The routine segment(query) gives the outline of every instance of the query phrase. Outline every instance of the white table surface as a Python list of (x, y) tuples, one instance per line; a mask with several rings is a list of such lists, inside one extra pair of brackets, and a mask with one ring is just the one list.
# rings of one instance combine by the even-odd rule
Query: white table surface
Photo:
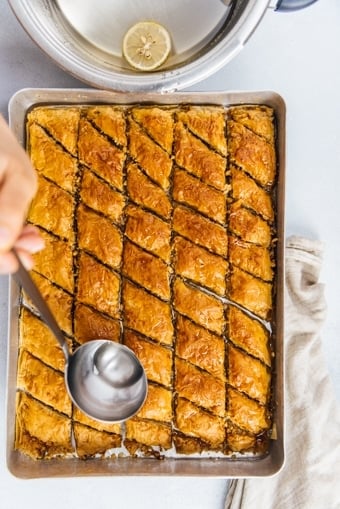
[[(287, 107), (287, 148), (286, 233), (302, 235), (323, 241), (326, 247), (321, 279), (324, 283), (328, 307), (328, 316), (322, 331), (324, 351), (338, 400), (340, 396), (340, 157), (340, 0), (321, 0), (304, 11), (282, 15), (268, 9), (263, 20), (241, 53), (221, 71), (190, 89), (195, 90), (274, 90), (283, 96)], [(5, 411), (7, 332), (7, 277), (0, 277), (0, 507), (4, 509), (43, 509), (48, 504), (49, 509), (60, 509), (65, 503), (76, 509), (149, 508), (193, 508), (198, 509), (223, 508), (227, 485), (226, 480), (194, 478), (102, 478), (35, 480), (24, 481), (14, 478), (7, 470), (5, 462)], [(18, 23), (5, 0), (0, 0), (0, 110), (7, 118), (7, 104), (12, 94), (24, 87), (86, 87), (61, 70), (32, 42)]]

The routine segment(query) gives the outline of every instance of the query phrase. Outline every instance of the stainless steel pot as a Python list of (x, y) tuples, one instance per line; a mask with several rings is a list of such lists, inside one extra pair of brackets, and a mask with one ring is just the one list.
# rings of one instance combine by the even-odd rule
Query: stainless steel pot
[[(21, 24), (35, 42), (63, 69), (88, 84), (98, 88), (119, 91), (146, 91), (169, 92), (182, 89), (202, 80), (214, 73), (225, 65), (239, 53), (261, 20), (267, 8), (271, 7), (277, 10), (294, 10), (315, 2), (316, 0), (155, 0), (33, 0), (8, 0), (11, 7)], [(121, 54), (121, 44), (124, 33), (133, 23), (145, 19), (152, 19), (158, 21), (169, 29), (173, 42), (173, 51), (165, 64), (156, 72), (142, 73), (131, 68), (126, 64)]]

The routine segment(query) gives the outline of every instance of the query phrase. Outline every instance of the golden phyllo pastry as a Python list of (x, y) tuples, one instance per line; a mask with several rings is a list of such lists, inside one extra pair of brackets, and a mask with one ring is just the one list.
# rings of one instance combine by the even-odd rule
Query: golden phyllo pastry
[(269, 189), (275, 182), (276, 164), (275, 149), (273, 145), (240, 123), (230, 120), (228, 123), (229, 145), (229, 154), (231, 161), (241, 168), (263, 186)]
[(179, 202), (187, 204), (212, 219), (220, 223), (224, 224), (226, 220), (226, 198), (225, 193), (217, 190), (205, 184), (195, 177), (184, 171), (179, 169), (175, 169), (173, 177), (173, 199)]
[[(42, 229), (39, 229), (39, 232), (44, 241), (44, 249), (41, 251), (33, 255), (34, 263), (34, 269), (40, 274), (70, 293), (72, 293), (74, 289), (73, 264), (73, 257), (72, 246), (66, 241), (57, 237), (53, 234), (49, 233)], [(54, 210), (56, 215), (58, 209)]]
[(166, 262), (170, 262), (170, 256), (171, 250), (170, 246), (171, 230), (170, 225), (156, 216), (137, 207), (132, 206), (128, 206), (126, 210), (127, 217), (125, 231), (126, 237), (146, 250), (158, 256)]
[(220, 295), (224, 295), (226, 290), (226, 280), (228, 269), (228, 262), (221, 257), (207, 251), (206, 249), (196, 245), (182, 237), (176, 236), (174, 240), (174, 266), (176, 273), (182, 276), (211, 289)]
[[(45, 277), (34, 271), (31, 271), (31, 277), (38, 288), (41, 294), (47, 303), (55, 318), (59, 326), (66, 334), (71, 335), (72, 333), (72, 310), (73, 302), (72, 295), (57, 286)], [(35, 307), (28, 296), (23, 291), (23, 300), (25, 304), (34, 309)]]
[(176, 325), (176, 355), (206, 371), (223, 381), (225, 380), (225, 368), (224, 364), (225, 352), (225, 348), (224, 339), (195, 324), (190, 320), (180, 315), (178, 315)]
[(224, 419), (200, 408), (191, 402), (183, 398), (178, 398), (175, 413), (175, 427), (186, 435), (197, 437), (203, 440), (212, 449), (219, 449), (223, 444), (225, 437), (225, 430)]
[(134, 351), (144, 367), (148, 380), (155, 382), (167, 387), (171, 387), (172, 377), (172, 361), (173, 355), (171, 349), (155, 343), (143, 337), (139, 334), (129, 329), (125, 329), (124, 338), (124, 344)]
[(188, 208), (181, 206), (176, 206), (174, 210), (173, 221), (173, 228), (176, 232), (192, 241), (196, 244), (203, 246), (215, 253), (222, 256), (227, 256), (228, 240), (226, 230), (220, 225), (213, 222)]
[(35, 398), (62, 413), (71, 416), (71, 401), (66, 389), (63, 374), (46, 365), (22, 348), (20, 352), (18, 362), (18, 375), (17, 384), (18, 388), (29, 393)]
[(39, 459), (50, 458), (56, 456), (64, 456), (73, 451), (71, 435), (71, 419), (65, 415), (59, 413), (23, 392), (18, 391), (16, 401), (16, 426), (15, 447), (34, 459)]
[(126, 156), (124, 151), (113, 144), (104, 136), (85, 118), (81, 118), (79, 128), (78, 151), (80, 162), (88, 166), (91, 170), (118, 189), (123, 190), (123, 168)]
[(32, 223), (38, 225), (60, 237), (68, 240), (72, 242), (74, 238), (74, 234), (73, 223), (69, 220), (73, 215), (75, 204), (73, 196), (45, 178), (43, 177), (38, 177), (38, 190), (34, 198), (27, 216), (27, 220)]
[(77, 343), (81, 344), (91, 340), (100, 339), (108, 339), (119, 342), (121, 330), (119, 321), (103, 314), (91, 307), (77, 302), (74, 312), (74, 337)]
[(217, 299), (183, 282), (181, 279), (177, 278), (174, 284), (174, 306), (177, 311), (190, 319), (194, 322), (209, 330), (218, 334), (222, 334), (224, 329), (225, 320), (224, 319), (224, 311), (223, 304)]
[[(29, 353), (36, 359), (40, 359), (45, 364), (59, 371), (64, 371), (65, 363), (65, 358), (62, 350), (58, 344), (53, 334), (47, 326), (42, 322), (40, 318), (24, 307), (21, 312), (20, 321), (20, 348)], [(27, 375), (28, 373), (27, 366), (26, 364), (25, 368)], [(19, 376), (23, 375), (19, 369)]]
[(65, 150), (75, 156), (77, 155), (78, 149), (77, 151), (78, 130), (80, 115), (80, 111), (78, 107), (59, 107), (57, 108), (39, 107), (34, 109), (28, 114), (28, 124), (35, 123), (39, 125), (64, 147)]
[(216, 378), (209, 373), (205, 372), (189, 363), (181, 359), (176, 359), (175, 368), (175, 389), (179, 396), (187, 399), (201, 407), (211, 411), (212, 413), (223, 417), (225, 414), (225, 384), (220, 380)]
[(91, 256), (84, 253), (80, 253), (78, 271), (79, 269), (78, 278), (77, 299), (81, 302), (90, 306), (113, 317), (119, 317), (119, 304), (120, 278), (116, 273), (98, 262)]
[(98, 130), (112, 139), (114, 143), (121, 147), (126, 147), (127, 141), (125, 112), (123, 109), (110, 106), (99, 105), (94, 107), (89, 107), (86, 111), (86, 117)]
[(136, 458), (187, 455), (229, 456), (240, 453), (262, 455), (268, 450), (273, 404), (272, 369), (275, 302), (276, 216), (276, 172), (275, 117), (272, 108), (260, 105), (246, 105), (231, 107), (208, 105), (104, 105), (92, 105), (33, 108), (27, 118), (27, 148), (38, 176), (38, 191), (29, 209), (28, 221), (38, 227), (46, 247), (35, 255), (32, 276), (66, 336), (70, 352), (89, 340), (104, 339), (120, 342), (133, 350), (144, 366), (148, 382), (148, 394), (144, 404), (133, 418), (122, 424), (99, 422), (86, 415), (71, 403), (64, 381), (65, 360), (62, 351), (27, 295), (22, 291), (20, 315), (15, 448), (34, 459), (74, 456), (81, 459), (132, 456)]
[(75, 181), (77, 170), (77, 159), (62, 149), (60, 145), (37, 124), (33, 123), (28, 125), (29, 147), (30, 155), (32, 163), (37, 172), (43, 175), (51, 180), (67, 191), (73, 193), (75, 189)]
[(172, 111), (166, 109), (155, 107), (139, 108), (132, 108), (131, 114), (134, 120), (141, 125), (153, 140), (169, 153), (172, 151), (174, 121)]
[(85, 459), (94, 456), (106, 453), (110, 457), (109, 451), (118, 447), (121, 445), (121, 436), (115, 433), (110, 433), (100, 430), (75, 422), (73, 424), (73, 429), (75, 444), (75, 450), (79, 458)]
[(204, 182), (220, 190), (224, 191), (226, 187), (226, 159), (217, 153), (211, 150), (208, 146), (195, 136), (189, 132), (182, 122), (177, 122), (175, 129), (174, 155), (177, 165), (185, 169), (190, 173), (201, 179)]
[(101, 179), (95, 174), (83, 167), (80, 189), (80, 197), (83, 203), (90, 208), (104, 215), (109, 219), (118, 224), (122, 224), (122, 218), (126, 200), (123, 194), (115, 190), (103, 180)]
[(115, 269), (119, 266), (121, 261), (123, 249), (121, 231), (111, 221), (103, 217), (95, 212), (80, 204), (77, 211), (77, 226), (78, 242), (79, 248), (91, 253), (95, 258), (107, 265)]
[(161, 343), (168, 344), (172, 344), (173, 340), (173, 326), (171, 316), (171, 309), (169, 304), (152, 295), (146, 291), (127, 281), (125, 281), (123, 285), (122, 298), (123, 302), (124, 314), (127, 326)]
[(172, 167), (172, 161), (170, 155), (150, 138), (138, 124), (132, 120), (130, 120), (129, 137), (129, 153), (134, 160), (146, 173), (152, 180), (161, 186), (165, 190), (167, 190), (169, 186), (169, 179)]
[(171, 201), (165, 191), (157, 185), (134, 164), (129, 164), (127, 168), (127, 190), (130, 199), (138, 205), (141, 205), (150, 210), (156, 213), (165, 219), (169, 219), (172, 209)]
[(177, 113), (177, 118), (185, 124), (188, 128), (191, 131), (199, 137), (214, 149), (215, 149), (225, 156), (227, 153), (227, 143), (225, 135), (225, 125), (226, 125), (224, 108), (220, 107), (212, 107), (192, 106)]
[(240, 347), (251, 355), (259, 359), (269, 367), (271, 364), (270, 344), (269, 346), (270, 337), (268, 330), (258, 321), (249, 316), (244, 312), (234, 306), (229, 306), (227, 313), (229, 338), (235, 345)]

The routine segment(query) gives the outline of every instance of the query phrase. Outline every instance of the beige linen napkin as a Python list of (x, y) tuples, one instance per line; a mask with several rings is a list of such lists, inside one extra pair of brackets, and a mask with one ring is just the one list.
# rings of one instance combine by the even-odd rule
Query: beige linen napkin
[[(285, 367), (286, 459), (283, 471), (271, 478), (238, 479), (231, 481), (224, 509), (340, 509), (340, 412), (326, 367), (319, 333), (325, 318), (326, 309), (323, 285), (318, 282), (322, 259), (323, 246), (320, 242), (295, 236), (288, 238), (286, 245), (285, 332)], [(336, 277), (340, 279), (340, 273)]]

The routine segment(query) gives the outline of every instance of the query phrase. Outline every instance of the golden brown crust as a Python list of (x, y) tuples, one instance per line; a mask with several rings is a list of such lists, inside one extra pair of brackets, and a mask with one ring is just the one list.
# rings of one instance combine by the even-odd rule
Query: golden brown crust
[(183, 281), (177, 278), (174, 283), (174, 306), (177, 311), (192, 320), (197, 324), (221, 335), (224, 329), (224, 311), (223, 306), (219, 300), (185, 284)]
[(175, 413), (175, 424), (178, 430), (187, 435), (200, 438), (208, 444), (209, 444), (212, 449), (219, 449), (223, 444), (225, 437), (224, 419), (218, 416), (215, 416), (208, 412), (201, 409), (189, 401), (182, 398), (178, 398)]
[(230, 387), (227, 391), (227, 398), (228, 402), (227, 415), (228, 419), (235, 425), (249, 433), (258, 434), (268, 429), (270, 425), (270, 421), (268, 417), (268, 411), (266, 407), (235, 390)]
[(127, 171), (127, 189), (130, 199), (139, 205), (141, 205), (167, 219), (170, 217), (172, 206), (168, 195), (160, 187), (155, 184), (134, 164), (129, 164)]
[(231, 273), (230, 284), (230, 298), (256, 315), (265, 320), (270, 319), (272, 308), (272, 284), (262, 281), (243, 271), (234, 266)]
[(173, 221), (173, 228), (176, 232), (192, 241), (194, 243), (207, 248), (215, 253), (226, 257), (227, 255), (228, 239), (226, 230), (221, 225), (214, 223), (199, 214), (194, 212), (188, 208), (181, 206), (176, 206), (174, 210)]
[(226, 179), (225, 175), (226, 169), (226, 162), (225, 158), (209, 149), (204, 143), (190, 133), (184, 126), (182, 122), (178, 122), (175, 127), (175, 139), (174, 146), (175, 160), (178, 165), (199, 178), (204, 182), (222, 191), (226, 189)]
[(119, 302), (120, 280), (119, 276), (114, 272), (99, 263), (90, 256), (81, 252), (79, 259), (79, 273), (77, 299), (81, 302), (90, 306), (115, 318), (119, 318)]
[(163, 387), (149, 383), (148, 386), (148, 391), (146, 400), (140, 411), (138, 413), (136, 417), (144, 419), (149, 419), (157, 421), (171, 422), (172, 416), (172, 391)]
[(92, 308), (83, 304), (77, 303), (75, 307), (74, 316), (74, 337), (77, 342), (81, 344), (88, 341), (96, 339), (109, 339), (113, 341), (119, 341), (120, 335), (120, 326), (119, 321), (106, 316)]
[(49, 407), (32, 398), (28, 395), (18, 390), (16, 397), (16, 425), (15, 448), (21, 450), (34, 459), (50, 458), (55, 456), (64, 455), (73, 451), (71, 439), (71, 420), (66, 416), (58, 413)]
[(184, 398), (194, 403), (200, 407), (204, 408), (221, 417), (225, 416), (225, 383), (208, 373), (201, 370), (189, 363), (176, 357), (175, 364), (175, 389), (179, 396)]
[(222, 258), (214, 254), (210, 253), (205, 249), (192, 243), (181, 237), (176, 236), (174, 240), (174, 268), (176, 273), (211, 289), (220, 295), (224, 295), (226, 290), (226, 279), (228, 268), (228, 262)]
[(43, 177), (38, 177), (38, 190), (32, 202), (28, 213), (27, 220), (52, 232), (56, 235), (73, 242), (74, 236), (73, 225), (70, 219), (73, 215), (75, 205), (73, 196), (66, 192)]
[(80, 192), (80, 197), (83, 203), (89, 207), (103, 214), (110, 219), (120, 225), (122, 221), (123, 212), (126, 200), (123, 194), (116, 191), (104, 181), (100, 179), (92, 172), (84, 168), (82, 172), (82, 176)]
[(115, 269), (120, 265), (121, 261), (123, 244), (120, 230), (109, 220), (80, 204), (77, 211), (77, 225), (78, 243), (79, 247), (94, 255), (97, 259)]
[(158, 256), (168, 263), (170, 260), (170, 248), (171, 230), (170, 225), (152, 214), (134, 206), (128, 206), (126, 211), (127, 215), (127, 219), (125, 229), (125, 235), (131, 240), (143, 248)]
[(172, 442), (172, 438), (171, 429), (169, 425), (163, 423), (137, 419), (138, 418), (131, 418), (126, 423), (126, 439), (129, 440), (136, 441), (138, 444), (142, 444), (148, 446), (157, 446), (166, 449), (170, 449)]
[(270, 390), (270, 375), (267, 367), (258, 360), (251, 357), (237, 348), (231, 345), (228, 345), (227, 354), (228, 362), (228, 366), (227, 370), (228, 374), (228, 381), (230, 385), (264, 405), (268, 402)]
[(168, 345), (172, 344), (173, 338), (173, 327), (171, 317), (171, 310), (170, 305), (151, 295), (143, 289), (141, 289), (127, 281), (123, 283), (123, 299), (124, 313), (127, 326), (157, 341)]
[(36, 358), (55, 369), (63, 372), (65, 367), (65, 358), (62, 350), (58, 344), (53, 334), (47, 326), (36, 316), (32, 312), (25, 308), (22, 308), (20, 316), (20, 342), (19, 344), (20, 348), (29, 352)]
[(126, 128), (125, 112), (121, 109), (117, 109), (116, 107), (112, 106), (98, 105), (100, 106), (91, 107), (87, 109), (86, 114), (87, 118), (96, 125), (99, 130), (107, 135), (117, 144), (123, 147), (125, 147), (127, 143)]
[(33, 254), (34, 266), (35, 271), (44, 276), (52, 282), (71, 293), (72, 293), (74, 288), (73, 265), (73, 254), (72, 249), (69, 243), (54, 236), (39, 228), (39, 232), (44, 241), (44, 248), (37, 253)]
[(258, 135), (264, 137), (268, 143), (273, 144), (275, 140), (274, 117), (274, 113), (272, 108), (263, 105), (259, 106), (248, 105), (243, 107), (235, 107), (230, 109), (230, 114), (233, 119), (253, 131)]
[(271, 194), (257, 184), (252, 178), (245, 174), (242, 170), (238, 170), (235, 166), (231, 166), (231, 186), (233, 199), (237, 201), (244, 206), (251, 209), (268, 221), (274, 221), (274, 213), (273, 202)]
[(269, 249), (264, 247), (245, 242), (240, 239), (230, 235), (228, 247), (230, 263), (255, 276), (266, 281), (272, 281), (274, 276), (274, 270), (273, 272), (274, 263)]
[(86, 119), (82, 118), (80, 121), (78, 147), (79, 158), (80, 162), (86, 165), (110, 184), (114, 186), (119, 190), (123, 190), (123, 168), (126, 157), (124, 151), (112, 144), (93, 127)]
[(172, 160), (168, 153), (159, 146), (141, 129), (137, 123), (132, 120), (131, 119), (129, 133), (129, 150), (132, 157), (155, 183), (160, 185), (162, 189), (167, 190), (169, 187), (169, 178), (172, 167)]
[(240, 123), (232, 120), (228, 121), (229, 145), (229, 154), (232, 162), (243, 169), (264, 187), (269, 188), (274, 184), (276, 171), (276, 165), (275, 150), (274, 146), (258, 136)]
[(99, 421), (93, 419), (84, 414), (78, 407), (74, 405), (73, 408), (72, 419), (77, 422), (99, 431), (105, 431), (109, 433), (113, 433), (117, 435), (121, 435), (121, 423), (111, 423)]
[(71, 416), (71, 401), (65, 386), (64, 375), (43, 363), (38, 359), (34, 357), (27, 351), (23, 349), (20, 352), (18, 362), (17, 387), (22, 390), (27, 392), (35, 398), (62, 413)]
[(168, 265), (163, 261), (157, 257), (141, 249), (133, 243), (126, 241), (124, 247), (122, 273), (128, 277), (133, 281), (137, 283), (161, 298), (166, 300), (170, 300), (170, 275)]
[(260, 217), (249, 210), (241, 206), (241, 205), (238, 201), (230, 206), (229, 225), (230, 231), (238, 236), (244, 241), (256, 244), (265, 247), (269, 247), (272, 240), (271, 226)]
[(176, 322), (176, 355), (186, 360), (213, 375), (223, 381), (225, 380), (225, 370), (224, 366), (225, 350), (224, 339), (195, 324), (184, 317), (179, 315)]
[(80, 110), (76, 107), (54, 107), (50, 108), (46, 107), (36, 107), (28, 115), (28, 123), (30, 124), (35, 122), (47, 130), (50, 135), (62, 145), (67, 151), (76, 156), (77, 154), (77, 150), (78, 128), (80, 116)]
[(251, 355), (258, 358), (268, 366), (271, 366), (271, 355), (269, 343), (270, 336), (268, 331), (256, 320), (246, 315), (245, 313), (234, 306), (229, 306), (227, 313), (229, 338), (233, 343), (246, 351)]
[(221, 107), (190, 106), (187, 110), (179, 111), (177, 114), (177, 118), (181, 121), (195, 134), (205, 141), (209, 145), (220, 152), (224, 157), (227, 153), (227, 146), (225, 134), (225, 110)]
[(28, 126), (28, 149), (33, 166), (37, 171), (57, 184), (64, 189), (72, 193), (74, 192), (76, 172), (77, 172), (77, 160), (65, 151), (37, 124), (34, 123)]
[(235, 452), (242, 452), (240, 453), (249, 452), (255, 452), (257, 444), (256, 436), (248, 433), (234, 426), (229, 422), (227, 425), (227, 447), (230, 451)]
[(145, 130), (149, 133), (151, 137), (169, 153), (172, 151), (174, 122), (172, 111), (162, 108), (154, 107), (142, 108), (132, 108), (131, 114), (135, 121), (142, 125)]
[(144, 367), (148, 380), (170, 387), (172, 380), (172, 350), (151, 342), (143, 338), (138, 334), (131, 330), (125, 328), (123, 343), (134, 351)]
[(178, 202), (187, 204), (216, 221), (222, 224), (226, 223), (226, 197), (224, 193), (213, 188), (205, 184), (195, 177), (184, 171), (179, 169), (175, 169), (173, 179), (173, 198)]
[(97, 430), (79, 423), (75, 422), (73, 426), (74, 437), (76, 446), (76, 452), (79, 457), (85, 459), (93, 456), (102, 455), (108, 451), (108, 450), (120, 447), (121, 443), (121, 436), (114, 433), (109, 433), (105, 431)]
[[(65, 291), (51, 283), (47, 278), (32, 270), (30, 275), (52, 312), (58, 324), (63, 331), (69, 335), (72, 335), (72, 306), (73, 300), (71, 295)], [(35, 309), (34, 305), (28, 296), (24, 292), (24, 303), (28, 305), (30, 308)]]

